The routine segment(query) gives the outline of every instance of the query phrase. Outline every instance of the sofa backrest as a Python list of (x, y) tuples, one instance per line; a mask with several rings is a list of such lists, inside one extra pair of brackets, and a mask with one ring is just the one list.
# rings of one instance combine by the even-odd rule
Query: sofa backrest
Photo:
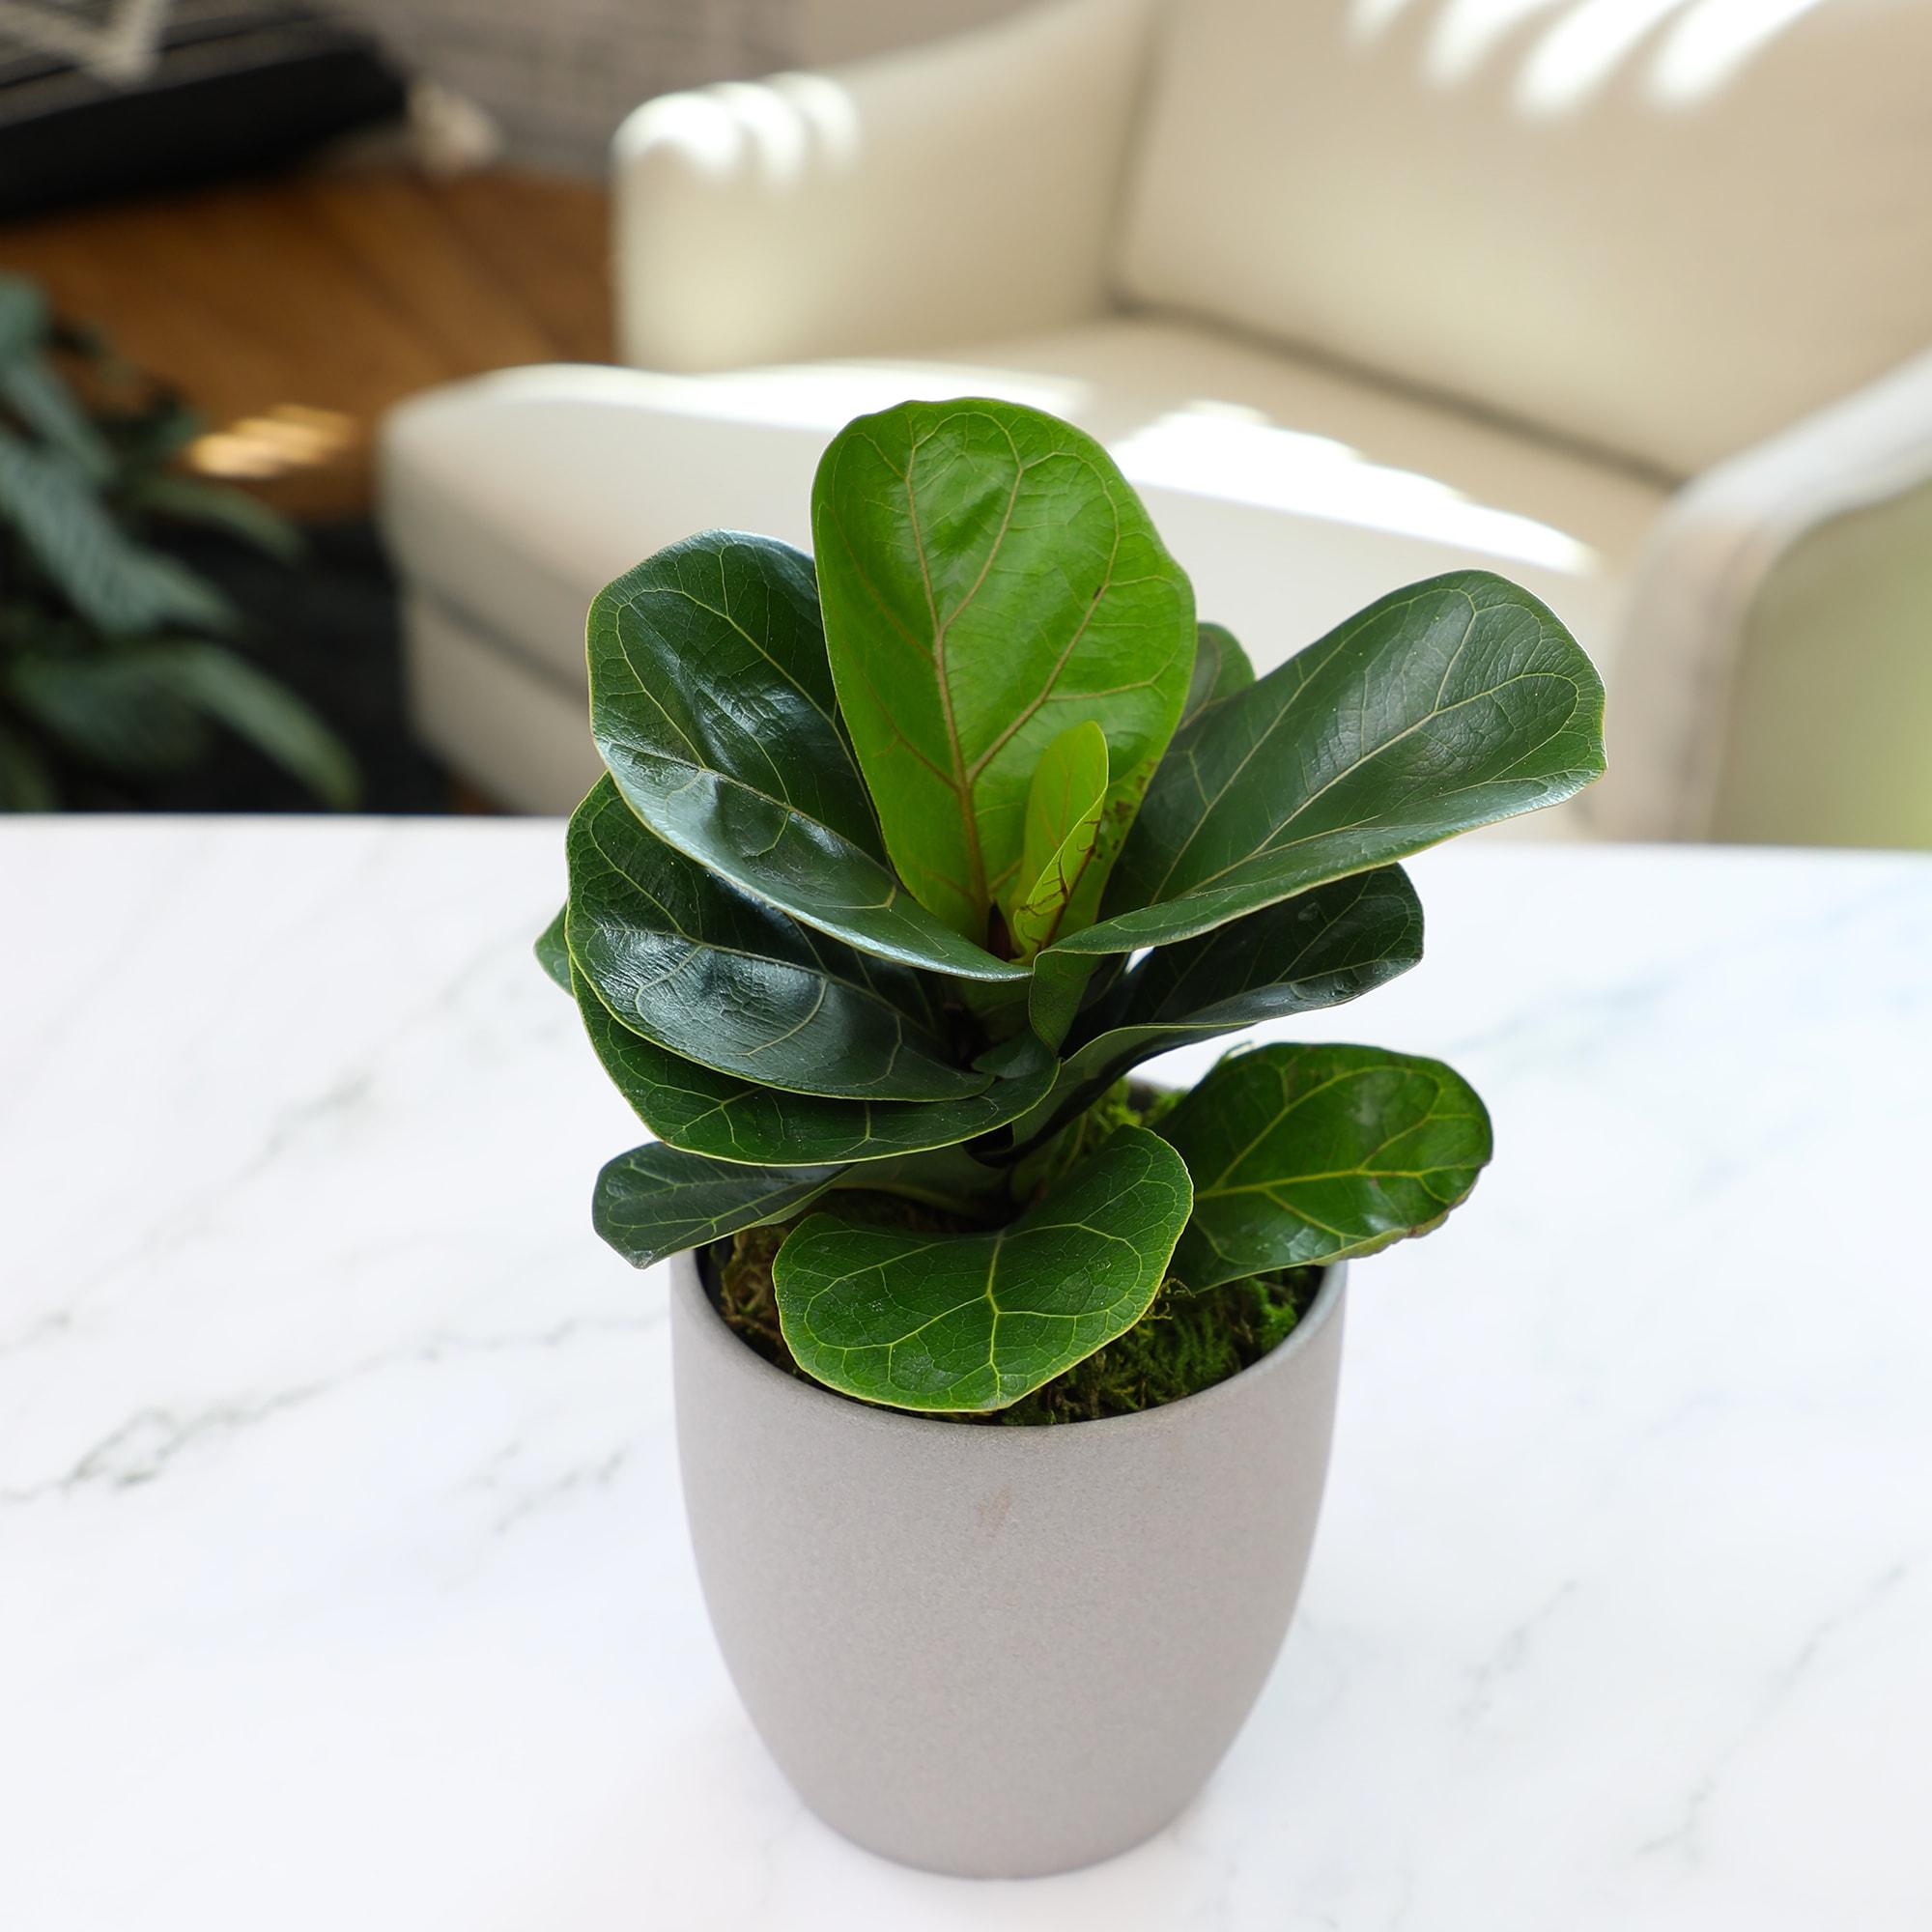
[(1118, 278), (1126, 298), (1199, 314), (1434, 389), (1681, 476), (1702, 468), (1932, 346), (1932, 0), (1170, 0), (1123, 213)]

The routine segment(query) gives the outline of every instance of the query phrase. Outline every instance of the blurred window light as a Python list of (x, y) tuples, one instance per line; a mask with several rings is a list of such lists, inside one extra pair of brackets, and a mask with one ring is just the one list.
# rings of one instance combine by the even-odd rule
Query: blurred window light
[(1412, 4), (1412, 0), (1351, 0), (1348, 21), (1349, 36), (1359, 44), (1374, 41), (1385, 33)]
[(1548, 117), (1576, 110), (1611, 80), (1620, 65), (1634, 52), (1645, 37), (1682, 5), (1682, 0), (1582, 0), (1553, 24), (1533, 48), (1520, 72), (1516, 93), (1518, 106), (1528, 116)]
[(1650, 93), (1659, 102), (1674, 106), (1689, 105), (1714, 95), (1732, 82), (1753, 55), (1798, 18), (1821, 5), (1824, 0), (1697, 0), (1672, 27), (1654, 62), (1649, 78)]
[(1202, 400), (1163, 415), (1112, 445), (1116, 459), (1132, 481), (1428, 540), (1583, 577), (1596, 569), (1597, 555), (1588, 546), (1551, 525), (1474, 501), (1453, 486), (1428, 475), (1376, 464), (1341, 441), (1275, 426), (1259, 412)]
[(1424, 58), (1427, 78), (1441, 86), (1458, 85), (1473, 77), (1488, 55), (1518, 27), (1540, 14), (1546, 14), (1564, 4), (1564, 0), (1444, 0)]

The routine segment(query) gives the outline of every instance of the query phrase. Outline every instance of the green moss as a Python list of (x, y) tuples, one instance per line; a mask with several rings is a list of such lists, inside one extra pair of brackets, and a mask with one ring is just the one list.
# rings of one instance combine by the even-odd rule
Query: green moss
[[(1147, 1315), (1130, 1331), (1003, 1411), (945, 1419), (985, 1424), (1033, 1425), (1094, 1419), (1154, 1407), (1210, 1387), (1259, 1360), (1290, 1334), (1320, 1286), (1320, 1269), (1303, 1268), (1249, 1278), (1197, 1294), (1173, 1282), (1163, 1284)], [(705, 1274), (726, 1324), (775, 1367), (805, 1379), (782, 1341), (773, 1291), (773, 1262), (798, 1217), (742, 1233), (704, 1251)], [(851, 1190), (837, 1196), (839, 1215), (891, 1226), (941, 1232), (966, 1232), (973, 1224), (904, 1198)], [(1104, 1098), (1081, 1122), (1080, 1145), (1094, 1147), (1114, 1125), (1156, 1120), (1177, 1097), (1139, 1091), (1129, 1094), (1123, 1084)]]

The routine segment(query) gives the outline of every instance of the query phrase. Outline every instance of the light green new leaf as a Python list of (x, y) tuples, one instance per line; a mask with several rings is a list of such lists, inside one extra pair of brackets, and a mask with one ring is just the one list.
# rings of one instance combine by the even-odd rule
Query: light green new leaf
[(607, 1072), (647, 1127), (668, 1144), (719, 1159), (756, 1165), (832, 1165), (884, 1159), (965, 1142), (1004, 1126), (1037, 1103), (1053, 1081), (1051, 1065), (993, 1082), (983, 1093), (960, 1099), (926, 1102), (856, 1100), (787, 1093), (683, 1059), (625, 1027), (610, 1012), (580, 970), (574, 989), (588, 1037)]
[(1109, 773), (1107, 742), (1099, 726), (1090, 721), (1073, 725), (1049, 744), (1035, 772), (1028, 793), (1021, 862), (1014, 878), (1016, 888), (1006, 903), (1006, 922), (1019, 958), (1029, 959), (1055, 935), (1068, 916), (1069, 903), (1091, 868), (1104, 813)]
[(1045, 749), (1072, 724), (1092, 720), (1103, 729), (1111, 761), (1106, 820), (1094, 861), (1096, 893), (1179, 714), (1192, 668), (1195, 629), (1191, 587), (1111, 458), (1090, 438), (1046, 414), (1008, 402), (909, 403), (851, 423), (831, 441), (814, 480), (813, 526), (826, 637), (840, 705), (897, 871), (916, 897), (953, 929), (979, 942), (1021, 862), (1028, 785)]
[(1151, 1303), (1190, 1208), (1187, 1169), (1169, 1145), (1140, 1128), (1125, 1127), (1073, 1170), (1057, 1188), (1005, 1230), (983, 1235), (937, 1235), (856, 1225), (820, 1212), (799, 1225), (780, 1248), (773, 1273), (782, 1334), (799, 1367), (830, 1387), (869, 1402), (928, 1412), (1004, 1408), (1132, 1327)]
[(1387, 867), (1333, 882), (1236, 921), (1198, 939), (1153, 950), (1082, 1017), (1075, 1044), (1065, 1053), (1055, 1089), (1036, 1113), (1015, 1126), (1015, 1143), (1023, 1148), (1045, 1137), (1139, 1064), (1161, 1053), (1248, 1026), (1344, 1004), (1409, 970), (1422, 956), (1423, 909), (1401, 868)]
[(1255, 671), (1242, 647), (1227, 627), (1207, 621), (1198, 626), (1198, 642), (1192, 677), (1179, 724), (1184, 727), (1207, 706), (1255, 682)]
[(1148, 793), (1109, 887), (1100, 923), (1064, 937), (1043, 956), (1119, 952), (1183, 939), (1322, 882), (1407, 857), (1457, 833), (1565, 800), (1603, 772), (1603, 688), (1594, 668), (1553, 615), (1528, 592), (1485, 572), (1461, 572), (1418, 583), (1383, 599), (1258, 682), (1207, 707), (1177, 739)]
[(645, 830), (608, 777), (598, 781), (572, 817), (566, 841), (570, 879), (568, 951), (604, 1004), (628, 1029), (704, 1065), (790, 1092), (862, 1098), (922, 1100), (962, 1097), (985, 1090), (991, 1077), (952, 1064), (925, 990), (912, 970), (858, 952), (737, 889)]
[(601, 1237), (635, 1266), (644, 1267), (700, 1244), (781, 1218), (799, 1209), (830, 1186), (841, 1171), (837, 1167), (762, 1168), (709, 1159), (652, 1142), (613, 1158), (600, 1171), (593, 1197), (593, 1226)]
[(1466, 1197), (1492, 1152), (1491, 1122), (1479, 1097), (1453, 1070), (1437, 1062), (1360, 1046), (1275, 1044), (1230, 1056), (1159, 1122), (1159, 1131), (1184, 1157), (1194, 1184), (1194, 1213), (1173, 1261), (1177, 1276), (1197, 1290), (1264, 1270), (1366, 1254), (1435, 1227)]
[(592, 726), (598, 749), (628, 804), (657, 836), (731, 883), (861, 950), (911, 965), (971, 979), (1015, 980), (1023, 970), (996, 958), (932, 917), (894, 877), (884, 859), (877, 820), (838, 712), (810, 557), (773, 539), (712, 531), (667, 548), (607, 586), (592, 604), (587, 630)]

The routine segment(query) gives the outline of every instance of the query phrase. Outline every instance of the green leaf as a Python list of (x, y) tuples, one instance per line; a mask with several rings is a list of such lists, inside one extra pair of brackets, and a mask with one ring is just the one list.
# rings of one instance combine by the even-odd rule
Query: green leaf
[(1333, 882), (1236, 921), (1204, 937), (1152, 951), (1082, 1017), (1079, 1041), (1066, 1053), (1054, 1090), (1036, 1114), (1016, 1124), (1015, 1143), (1023, 1148), (1050, 1134), (1140, 1063), (1178, 1047), (1253, 1025), (1344, 1004), (1407, 971), (1423, 954), (1423, 909), (1401, 868), (1387, 867)]
[(307, 548), (300, 528), (265, 503), (242, 490), (172, 473), (161, 473), (145, 478), (134, 487), (129, 499), (135, 507), (166, 519), (210, 527), (285, 563), (298, 562)]
[(1185, 1165), (1161, 1139), (1139, 1128), (1124, 1126), (1036, 1206), (997, 1234), (945, 1236), (856, 1225), (814, 1213), (788, 1236), (775, 1259), (774, 1279), (782, 1335), (799, 1366), (826, 1385), (867, 1402), (924, 1411), (993, 1410), (1009, 1406), (1106, 1345), (1140, 1320), (1154, 1296), (1189, 1210), (1191, 1189)]
[(580, 971), (574, 978), (579, 1008), (594, 1049), (614, 1084), (650, 1130), (673, 1146), (724, 1160), (760, 1165), (826, 1165), (879, 1160), (965, 1142), (1003, 1127), (1037, 1104), (1052, 1084), (1051, 1065), (993, 1082), (983, 1093), (964, 1099), (928, 1102), (853, 1100), (785, 1093), (683, 1059), (624, 1027), (608, 1009)]
[(360, 775), (352, 753), (308, 704), (287, 688), (226, 649), (207, 642), (187, 641), (142, 647), (137, 656), (164, 687), (220, 724), (286, 771), (326, 806), (344, 810), (354, 808), (360, 794)]
[(969, 979), (1014, 980), (1022, 973), (939, 923), (912, 897), (886, 866), (876, 817), (838, 713), (810, 557), (771, 539), (712, 531), (663, 550), (608, 586), (592, 604), (587, 631), (592, 726), (599, 751), (628, 804), (661, 838), (731, 883), (865, 952)]
[(1027, 800), (1021, 861), (1006, 909), (1007, 924), (1019, 957), (1028, 960), (1054, 937), (1094, 857), (1104, 813), (1109, 773), (1107, 740), (1097, 724), (1088, 721), (1069, 727), (1048, 745), (1031, 781)]
[(1174, 1259), (1175, 1273), (1191, 1288), (1203, 1289), (1254, 1272), (1371, 1253), (1407, 1236), (1429, 1232), (1467, 1196), (1492, 1152), (1491, 1123), (1481, 1101), (1465, 1082), (1441, 1063), (1361, 1046), (1275, 1044), (1230, 1056), (1160, 1122), (1158, 1131), (1180, 1151), (1194, 1181), (1194, 1213)]
[(566, 941), (566, 923), (568, 908), (564, 905), (556, 914), (534, 943), (533, 949), (538, 964), (550, 979), (566, 993), (573, 992), (572, 968)]
[(1461, 572), (1413, 585), (1383, 599), (1258, 682), (1206, 708), (1177, 739), (1148, 793), (1110, 886), (1101, 923), (1062, 938), (1047, 955), (1121, 952), (1190, 937), (1312, 886), (1411, 855), (1457, 833), (1562, 801), (1603, 772), (1603, 689), (1594, 668), (1553, 615), (1530, 594), (1486, 572)]
[(17, 420), (47, 445), (63, 454), (88, 481), (99, 485), (112, 476), (115, 465), (111, 448), (50, 365), (38, 355), (0, 358), (0, 402), (13, 412)]
[(635, 1266), (645, 1267), (690, 1248), (793, 1213), (830, 1186), (841, 1171), (838, 1167), (763, 1168), (709, 1159), (652, 1142), (613, 1158), (599, 1173), (593, 1198), (593, 1228), (602, 1238)]
[(45, 297), (39, 285), (22, 276), (0, 272), (0, 363), (9, 363), (39, 353), (49, 332), (52, 324)]
[(224, 631), (233, 624), (235, 612), (225, 598), (212, 585), (176, 561), (132, 540), (116, 523), (83, 473), (69, 460), (0, 429), (0, 522), (14, 526), (30, 554), (79, 616), (108, 634), (133, 635), (172, 623)]
[(840, 706), (899, 875), (922, 905), (976, 942), (1021, 862), (1029, 783), (1045, 749), (1072, 724), (1092, 720), (1104, 730), (1111, 762), (1106, 822), (1094, 859), (1096, 893), (1179, 715), (1191, 672), (1195, 637), (1192, 589), (1114, 463), (1092, 439), (1045, 414), (1009, 402), (909, 403), (852, 422), (830, 442), (813, 485), (813, 527), (828, 645)]
[(144, 777), (183, 769), (207, 753), (209, 735), (197, 710), (179, 693), (169, 688), (144, 653), (128, 650), (89, 650), (78, 652), (37, 652), (0, 660), (0, 679), (14, 704), (66, 750), (91, 765), (111, 773)]
[(1255, 682), (1255, 673), (1243, 648), (1225, 626), (1205, 621), (1198, 626), (1198, 639), (1193, 673), (1180, 723), (1185, 727), (1205, 707)]
[(991, 1078), (952, 1064), (925, 989), (910, 969), (855, 951), (732, 886), (645, 830), (608, 776), (593, 787), (571, 820), (566, 843), (570, 874), (568, 951), (606, 1007), (628, 1028), (678, 1055), (761, 1084), (803, 1094), (876, 1099), (925, 1100), (963, 1097), (985, 1090)]
[(0, 725), (0, 811), (44, 811), (58, 810), (61, 801), (53, 777), (37, 748), (21, 735)]

